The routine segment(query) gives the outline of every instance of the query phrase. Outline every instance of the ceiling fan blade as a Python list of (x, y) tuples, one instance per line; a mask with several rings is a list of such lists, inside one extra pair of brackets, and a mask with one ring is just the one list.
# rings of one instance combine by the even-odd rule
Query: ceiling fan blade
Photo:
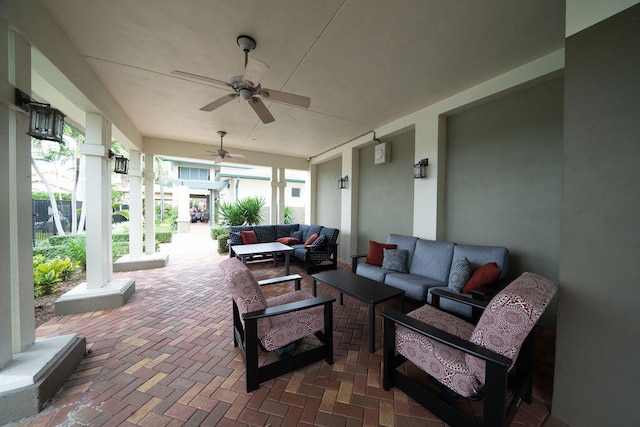
[(248, 102), (262, 121), (265, 125), (272, 122), (276, 120), (269, 111), (263, 102), (259, 98), (252, 97)]
[(230, 153), (227, 157), (228, 160), (229, 158), (232, 162), (241, 163), (248, 163), (244, 155)]
[(265, 88), (260, 90), (259, 95), (269, 100), (291, 104), (306, 108), (310, 107), (310, 99), (311, 98), (286, 92), (284, 92)]
[(174, 70), (169, 74), (180, 77), (187, 78), (193, 80), (197, 80), (208, 83), (214, 84), (220, 86), (231, 87), (231, 84), (228, 82), (208, 77), (191, 73), (178, 70)]
[(229, 102), (238, 97), (238, 94), (234, 93), (233, 94), (229, 94), (222, 97), (200, 108), (201, 111), (212, 111), (217, 108)]
[(248, 62), (246, 66), (242, 77), (243, 81), (247, 81), (252, 82), (253, 86), (257, 86), (265, 74), (270, 68), (268, 65), (257, 59), (249, 56)]

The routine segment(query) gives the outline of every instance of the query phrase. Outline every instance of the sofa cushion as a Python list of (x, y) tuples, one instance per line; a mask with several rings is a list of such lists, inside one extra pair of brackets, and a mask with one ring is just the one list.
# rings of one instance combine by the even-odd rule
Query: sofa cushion
[(297, 239), (293, 237), (282, 237), (275, 240), (278, 242), (289, 246), (294, 245), (299, 243), (301, 242)]
[(319, 232), (320, 236), (326, 236), (326, 244), (329, 245), (335, 244), (337, 241), (339, 233), (339, 229), (335, 228), (326, 227), (322, 227), (321, 231)]
[(412, 274), (425, 277), (430, 278), (437, 282), (444, 284), (448, 282), (454, 247), (454, 243), (445, 241), (438, 241), (423, 239), (418, 239), (416, 243), (413, 258), (411, 261), (409, 271)]
[(367, 264), (373, 265), (381, 267), (383, 262), (384, 254), (383, 249), (396, 249), (398, 244), (385, 244), (369, 240), (369, 247), (367, 255), (365, 262)]
[(253, 228), (255, 232), (259, 243), (263, 243), (272, 242), (276, 241), (277, 237), (276, 225), (260, 225)]
[(384, 283), (405, 291), (405, 296), (414, 300), (421, 301), (427, 301), (428, 288), (436, 286), (444, 286), (445, 283), (422, 276), (415, 275), (408, 273), (399, 273), (390, 271), (384, 278)]
[(304, 244), (304, 248), (307, 248), (315, 242), (318, 238), (318, 234), (316, 232), (308, 237)]
[(462, 292), (466, 294), (479, 287), (495, 282), (499, 278), (501, 274), (501, 270), (495, 262), (491, 262), (484, 265), (475, 270), (468, 281), (463, 288)]
[(234, 245), (239, 245), (243, 244), (242, 236), (241, 235), (239, 231), (231, 231), (229, 234), (229, 244)]
[(243, 244), (257, 244), (258, 240), (255, 231), (251, 230), (249, 231), (242, 231), (240, 232)]
[(315, 250), (318, 249), (322, 249), (326, 247), (327, 241), (326, 235), (321, 234), (310, 244), (306, 245), (307, 248)]
[(364, 263), (359, 263), (356, 269), (356, 274), (379, 282), (384, 283), (385, 277), (390, 271), (382, 269), (382, 267)]
[(383, 251), (384, 255), (383, 257), (382, 268), (388, 270), (396, 271), (402, 273), (408, 273), (408, 268), (407, 264), (408, 260), (408, 250), (394, 249), (389, 249), (385, 248)]
[[(473, 310), (471, 306), (466, 304), (461, 303), (445, 298), (440, 298), (439, 308), (447, 312), (456, 314), (462, 316), (466, 318), (471, 319), (473, 314)], [(429, 288), (427, 298), (427, 304), (433, 304), (432, 299), (432, 292), (437, 289), (448, 291), (451, 290), (447, 287), (443, 286), (441, 287), (437, 286), (435, 287)], [(467, 294), (459, 293), (458, 296), (463, 297), (470, 299), (474, 298), (471, 293)]]
[(299, 224), (279, 224), (281, 225), (276, 225), (276, 238), (289, 237), (293, 235), (291, 234), (299, 229)]
[(299, 230), (291, 233), (291, 237), (295, 238), (296, 239), (301, 242), (303, 241), (303, 232)]
[(448, 289), (452, 291), (457, 293), (461, 292), (471, 275), (471, 267), (468, 258), (463, 257), (456, 260), (452, 266), (448, 284)]
[[(485, 264), (491, 262), (496, 262), (501, 271), (500, 279), (506, 278), (508, 269), (509, 251), (505, 247), (495, 246), (475, 245), (455, 244), (452, 265), (453, 267), (459, 258), (466, 257), (469, 261), (472, 271)], [(451, 277), (450, 275), (449, 281), (451, 281)]]
[(416, 243), (418, 239), (417, 237), (400, 235), (396, 234), (389, 234), (386, 243), (389, 244), (396, 244), (398, 249), (404, 249), (409, 251), (408, 261), (408, 265), (411, 265)]

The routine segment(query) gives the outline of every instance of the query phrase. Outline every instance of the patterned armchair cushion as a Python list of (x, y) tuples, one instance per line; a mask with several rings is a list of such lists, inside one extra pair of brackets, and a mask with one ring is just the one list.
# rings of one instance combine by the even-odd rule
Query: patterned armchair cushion
[[(259, 328), (258, 333), (258, 337), (267, 351), (272, 351), (311, 334), (324, 329), (324, 323), (323, 306), (296, 311), (264, 319), (269, 321), (269, 329), (263, 334)], [(267, 299), (268, 307), (275, 307), (284, 304), (312, 298), (313, 296), (304, 290), (289, 292), (290, 293)]]
[[(480, 383), (466, 365), (464, 353), (451, 347), (411, 331), (399, 325), (396, 332), (396, 350), (421, 369), (451, 389), (463, 396), (468, 397), (476, 395), (480, 389)], [(425, 305), (407, 315), (465, 340), (469, 340), (474, 329), (473, 325), (457, 317), (428, 305)]]
[[(268, 307), (267, 301), (262, 293), (258, 284), (250, 270), (236, 257), (223, 260), (220, 264), (225, 277), (226, 284), (241, 314), (263, 309)], [(268, 323), (264, 325), (266, 331), (269, 327)], [(260, 322), (258, 328), (260, 331)]]
[[(246, 313), (280, 305), (312, 298), (313, 296), (305, 291), (295, 291), (282, 295), (267, 299), (263, 295), (258, 284), (250, 270), (240, 261), (236, 258), (229, 258), (220, 263), (228, 287), (241, 315)], [(258, 319), (257, 324), (257, 335), (267, 351), (272, 351), (311, 334), (324, 329), (324, 323), (323, 306), (297, 311), (276, 316)]]
[[(474, 330), (470, 341), (510, 358), (515, 363), (524, 340), (536, 323), (557, 291), (556, 285), (545, 277), (529, 272), (525, 272), (494, 297), (486, 308)], [(466, 362), (472, 372), (483, 385), (485, 381), (485, 362), (466, 354)]]
[[(555, 294), (557, 288), (555, 284), (544, 277), (531, 273), (524, 273), (493, 298), (476, 326), (430, 305), (426, 305), (410, 313), (409, 316), (444, 331), (508, 357), (515, 363), (522, 345), (531, 330)], [(399, 353), (430, 375), (457, 393), (465, 397), (475, 396), (485, 383), (485, 362), (477, 358), (402, 327), (398, 325), (396, 333), (396, 347)]]

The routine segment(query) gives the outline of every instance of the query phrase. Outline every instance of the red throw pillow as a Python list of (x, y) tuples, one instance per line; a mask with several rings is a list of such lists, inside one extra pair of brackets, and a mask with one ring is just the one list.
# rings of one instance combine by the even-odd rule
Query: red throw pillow
[(369, 241), (369, 248), (365, 262), (366, 263), (371, 265), (382, 266), (384, 255), (384, 249), (397, 249), (397, 244), (385, 244), (373, 241)]
[(293, 245), (298, 244), (301, 242), (299, 240), (293, 237), (281, 237), (283, 238), (278, 238), (276, 241), (286, 245)]
[(251, 230), (249, 231), (241, 231), (241, 237), (244, 245), (245, 244), (255, 244), (259, 243), (256, 236), (255, 231)]
[(306, 248), (314, 242), (319, 236), (319, 234), (318, 233), (314, 233), (307, 239), (304, 245), (304, 248)]
[(492, 262), (484, 265), (478, 268), (474, 271), (472, 275), (463, 288), (462, 292), (466, 294), (470, 293), (472, 290), (480, 287), (494, 282), (500, 277), (501, 271), (496, 262)]

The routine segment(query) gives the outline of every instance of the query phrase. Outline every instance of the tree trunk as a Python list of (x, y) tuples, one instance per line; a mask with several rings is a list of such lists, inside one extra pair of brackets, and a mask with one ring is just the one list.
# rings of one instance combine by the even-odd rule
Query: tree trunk
[(52, 212), (55, 226), (58, 234), (61, 235), (65, 235), (65, 232), (62, 226), (55, 196), (48, 182), (45, 177), (41, 172), (35, 161), (31, 158), (31, 163), (36, 172), (45, 186), (49, 195), (50, 201), (52, 208)]

